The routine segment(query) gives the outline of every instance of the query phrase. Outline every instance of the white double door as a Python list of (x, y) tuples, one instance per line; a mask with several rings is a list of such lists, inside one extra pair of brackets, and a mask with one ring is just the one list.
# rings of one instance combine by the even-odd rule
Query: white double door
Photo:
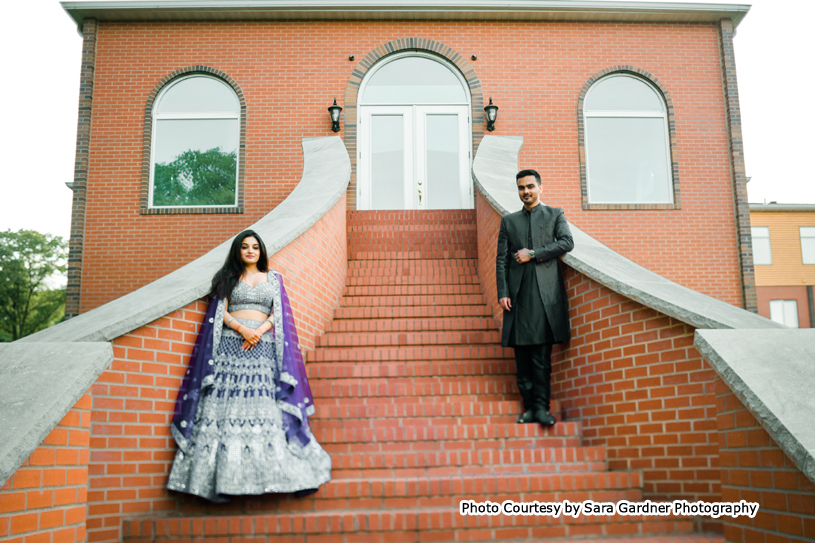
[(358, 209), (384, 210), (399, 209), (473, 209), (472, 181), (470, 175), (470, 158), (471, 140), (469, 122), (469, 108), (465, 106), (363, 106), (359, 108)]

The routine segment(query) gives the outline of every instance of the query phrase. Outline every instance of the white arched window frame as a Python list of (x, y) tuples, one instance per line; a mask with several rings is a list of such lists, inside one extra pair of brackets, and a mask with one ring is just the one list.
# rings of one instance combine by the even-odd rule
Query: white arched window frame
[[(421, 51), (411, 50), (386, 56), (369, 69), (360, 85), (357, 102), (358, 119), (357, 190), (357, 209), (433, 209), (434, 191), (442, 185), (431, 177), (435, 169), (428, 170), (430, 160), (425, 152), (429, 146), (442, 145), (450, 140), (446, 136), (447, 131), (457, 131), (459, 138), (455, 144), (459, 151), (458, 172), (462, 179), (457, 189), (446, 187), (458, 193), (458, 203), (454, 208), (472, 209), (474, 200), (470, 173), (472, 160), (472, 100), (467, 80), (457, 68), (439, 56)], [(406, 96), (400, 97), (399, 85), (394, 85), (393, 92), (367, 92), (381, 80), (381, 75), (394, 68), (394, 63), (411, 58), (432, 61), (442, 68), (438, 75), (444, 74), (443, 80), (456, 82), (440, 92), (421, 89), (410, 98)], [(372, 185), (372, 177), (376, 176), (377, 166), (375, 162), (376, 146), (386, 146), (391, 144), (400, 145), (404, 155), (404, 162), (391, 164), (391, 171), (399, 171), (401, 189), (376, 196), (380, 187)], [(377, 125), (393, 124), (389, 129), (400, 135), (392, 141), (375, 136)], [(378, 202), (383, 196), (386, 200), (397, 195), (401, 195), (380, 208)]]
[[(583, 119), (585, 143), (586, 190), (589, 204), (674, 204), (674, 187), (667, 105), (660, 91), (647, 81), (629, 74), (619, 73), (603, 77), (592, 85), (584, 98)], [(632, 107), (630, 103), (624, 108), (596, 108), (592, 106), (593, 98), (604, 99), (597, 94), (604, 84), (615, 78), (624, 78), (627, 84), (635, 84), (649, 91), (642, 95), (651, 103), (651, 107), (642, 106)], [(601, 132), (596, 125), (603, 125), (602, 135), (592, 131)], [(659, 174), (657, 179), (653, 180), (655, 171)], [(649, 185), (648, 177), (652, 178)]]
[[(157, 96), (152, 109), (152, 132), (151, 136), (148, 205), (149, 209), (220, 208), (236, 208), (238, 204), (240, 161), (241, 108), (239, 98), (231, 86), (219, 78), (204, 74), (193, 74), (177, 78), (166, 85)], [(207, 131), (192, 131), (199, 142), (206, 141), (209, 135), (212, 142), (222, 143), (224, 147), (235, 154), (234, 191), (234, 198), (228, 202), (183, 204), (179, 205), (154, 205), (156, 164), (169, 144), (184, 149), (183, 138), (173, 138), (170, 130), (166, 130), (161, 121), (168, 121), (180, 126), (185, 121), (192, 121), (186, 124), (192, 129), (196, 122), (213, 121), (227, 127), (226, 131), (211, 128)], [(208, 105), (204, 96), (172, 96), (179, 92), (184, 84), (193, 80), (205, 81), (211, 88), (217, 89), (221, 95), (218, 103)], [(178, 107), (165, 107), (170, 96)], [(204, 105), (199, 108), (192, 107), (196, 102)], [(230, 100), (227, 106), (225, 97), (228, 93)], [(174, 109), (178, 111), (165, 111)]]

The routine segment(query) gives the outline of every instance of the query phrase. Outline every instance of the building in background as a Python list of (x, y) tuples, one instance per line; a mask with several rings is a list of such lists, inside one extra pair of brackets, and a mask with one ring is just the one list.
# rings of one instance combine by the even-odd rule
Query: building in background
[(815, 284), (815, 204), (781, 204), (750, 204), (750, 213), (758, 308), (759, 314), (793, 328), (815, 328), (815, 298), (813, 291)]

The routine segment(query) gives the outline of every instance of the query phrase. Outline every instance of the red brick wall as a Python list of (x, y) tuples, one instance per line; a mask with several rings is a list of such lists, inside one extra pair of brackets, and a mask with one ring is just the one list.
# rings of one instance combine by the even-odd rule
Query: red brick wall
[(606, 445), (609, 468), (613, 470), (642, 470), (644, 474), (644, 495), (649, 498), (719, 500), (718, 448), (713, 388), (714, 372), (693, 347), (693, 328), (624, 297), (566, 267), (566, 285), (569, 301), (573, 340), (556, 348), (553, 360), (553, 397), (560, 400), (567, 420), (581, 419), (583, 427), (583, 445)]
[[(120, 541), (122, 519), (146, 513), (178, 510), (185, 498), (166, 490), (165, 485), (176, 447), (169, 431), (175, 401), (206, 307), (206, 300), (199, 300), (114, 340), (114, 361), (91, 388), (93, 399), (89, 493), (88, 498), (88, 541)], [(296, 319), (301, 348), (312, 351), (318, 338), (329, 323), (344, 288), (347, 269), (346, 201), (344, 196), (314, 226), (270, 258), (272, 268), (282, 272)]]
[(478, 240), (479, 270), (479, 277), (485, 300), (489, 306), (493, 316), (499, 324), (502, 320), (502, 311), (497, 302), (496, 269), (497, 240), (500, 227), (501, 216), (478, 190), (475, 190)]
[[(538, 168), (544, 177), (544, 202), (564, 207), (568, 219), (627, 257), (679, 283), (735, 304), (740, 304), (738, 259), (717, 29), (715, 24), (679, 24), (544, 22), (535, 23), (431, 22), (286, 22), (258, 21), (250, 22), (146, 23), (100, 23), (98, 33), (82, 292), (83, 312), (158, 278), (212, 248), (230, 234), (248, 226), (279, 204), (300, 179), (302, 170), (301, 137), (332, 135), (326, 109), (336, 95), (340, 102), (355, 63), (347, 60), (351, 53), (359, 59), (382, 43), (412, 35), (443, 42), (464, 56), (479, 55), (473, 64), (485, 92), (501, 107), (495, 134), (522, 135), (525, 139), (520, 166)], [(242, 215), (189, 215), (143, 216), (139, 214), (143, 118), (146, 100), (157, 81), (177, 68), (201, 64), (221, 70), (233, 77), (245, 93), (247, 103), (246, 168), (246, 212)], [(582, 211), (580, 191), (576, 107), (579, 91), (591, 75), (612, 65), (629, 65), (652, 72), (670, 91), (675, 108), (682, 209), (674, 211)], [(717, 244), (698, 244), (699, 232), (717, 232)], [(108, 271), (112, 262), (117, 268), (117, 281), (111, 281)], [(172, 251), (164, 249), (173, 238)]]
[(85, 394), (49, 434), (42, 443), (0, 489), (0, 539), (10, 542), (29, 543), (66, 543), (83, 542), (86, 538), (86, 512), (91, 411), (91, 394)]
[(743, 517), (736, 518), (722, 517), (726, 541), (734, 543), (775, 543), (815, 540), (815, 487), (780, 448), (721, 379), (717, 378), (715, 382), (718, 436), (720, 453), (722, 496), (723, 501), (736, 502), (742, 499), (760, 504), (760, 509), (755, 518)]

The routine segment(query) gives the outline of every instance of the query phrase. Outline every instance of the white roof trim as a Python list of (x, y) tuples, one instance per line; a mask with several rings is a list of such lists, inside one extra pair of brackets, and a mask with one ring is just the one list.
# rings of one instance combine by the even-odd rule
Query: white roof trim
[(78, 25), (88, 16), (101, 21), (153, 20), (158, 21), (183, 20), (292, 19), (421, 19), (462, 20), (584, 20), (650, 22), (716, 22), (723, 18), (731, 18), (736, 27), (751, 8), (748, 4), (576, 0), (517, 0), (507, 1), (485, 0), (280, 0), (88, 0), (84, 1), (64, 1), (60, 3)]
[(802, 212), (815, 211), (815, 204), (757, 204), (749, 203), (750, 211), (765, 212)]

